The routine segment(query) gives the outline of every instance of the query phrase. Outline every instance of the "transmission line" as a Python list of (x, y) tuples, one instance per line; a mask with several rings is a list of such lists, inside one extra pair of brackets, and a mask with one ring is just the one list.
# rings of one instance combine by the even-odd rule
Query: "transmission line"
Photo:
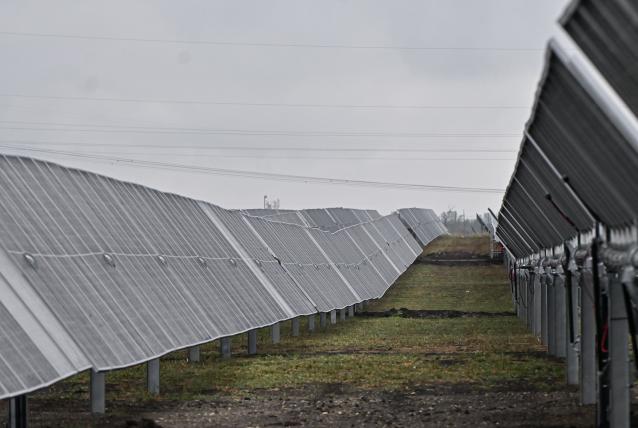
[(207, 174), (279, 181), (311, 183), (318, 184), (326, 184), (393, 189), (423, 191), (458, 192), (471, 193), (503, 193), (504, 189), (451, 186), (430, 185), (406, 183), (384, 182), (320, 177), (250, 171), (207, 167), (174, 163), (139, 160), (127, 158), (62, 151), (32, 148), (23, 148), (14, 146), (0, 145), (2, 148), (15, 150), (97, 160), (148, 167), (156, 169), (168, 169)]

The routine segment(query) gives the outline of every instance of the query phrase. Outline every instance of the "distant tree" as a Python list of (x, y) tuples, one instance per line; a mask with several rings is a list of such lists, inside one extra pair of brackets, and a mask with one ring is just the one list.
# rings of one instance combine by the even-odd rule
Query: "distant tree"
[(464, 213), (459, 213), (454, 209), (449, 209), (440, 214), (441, 220), (450, 233), (464, 235), (472, 235), (482, 233), (482, 226), (476, 216), (468, 218)]

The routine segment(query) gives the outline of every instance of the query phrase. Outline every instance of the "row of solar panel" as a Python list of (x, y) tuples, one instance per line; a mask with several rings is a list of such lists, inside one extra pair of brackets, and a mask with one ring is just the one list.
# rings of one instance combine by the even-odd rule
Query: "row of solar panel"
[(398, 213), (401, 219), (413, 233), (415, 237), (422, 246), (425, 246), (438, 236), (449, 233), (446, 227), (440, 220), (439, 217), (435, 214), (433, 210), (429, 209), (407, 208), (398, 210)]
[(596, 221), (612, 229), (621, 230), (631, 227), (638, 217), (638, 187), (635, 180), (638, 167), (638, 83), (635, 66), (638, 62), (638, 3), (621, 0), (583, 0), (572, 3), (561, 22), (586, 57), (554, 40), (550, 44), (544, 76), (538, 91), (533, 115), (527, 125), (514, 174), (507, 189), (499, 215), (498, 234), (515, 258), (525, 257), (558, 246), (579, 234), (591, 232)]
[[(381, 296), (422, 251), (397, 214), (383, 217), (366, 215), (365, 220), (333, 232), (287, 222), (274, 221), (78, 170), (28, 158), (4, 156), (0, 158), (0, 380), (0, 398), (18, 395), (44, 386), (88, 368), (103, 371), (135, 365), (174, 351), (300, 316), (338, 309)], [(343, 224), (355, 221), (347, 213), (344, 209), (338, 221)], [(431, 223), (428, 237), (443, 232)], [(312, 211), (308, 218), (321, 218)]]

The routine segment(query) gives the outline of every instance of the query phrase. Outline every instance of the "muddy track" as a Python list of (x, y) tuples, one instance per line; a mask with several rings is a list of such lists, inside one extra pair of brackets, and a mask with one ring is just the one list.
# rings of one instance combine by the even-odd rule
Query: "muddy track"
[(515, 313), (510, 311), (502, 312), (475, 312), (448, 310), (414, 310), (403, 308), (397, 309), (393, 308), (386, 311), (380, 312), (361, 312), (356, 315), (359, 317), (391, 317), (414, 318), (440, 319), (459, 318), (475, 318), (508, 317), (515, 316)]

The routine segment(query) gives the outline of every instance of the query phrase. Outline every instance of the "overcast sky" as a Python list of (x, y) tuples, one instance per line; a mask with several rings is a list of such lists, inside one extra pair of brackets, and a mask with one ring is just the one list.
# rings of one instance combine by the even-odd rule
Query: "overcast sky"
[[(3, 0), (0, 4), (0, 31), (21, 34), (0, 34), (0, 145), (237, 170), (374, 181), (483, 188), (506, 188), (543, 65), (544, 49), (567, 2), (563, 0), (310, 0), (50, 1)], [(384, 213), (406, 206), (465, 210), (467, 214), (499, 208), (502, 194), (411, 191), (274, 181), (160, 169), (0, 147), (0, 153), (24, 153), (209, 201), (228, 208), (261, 207), (264, 194), (280, 199), (284, 209), (336, 206), (377, 209)], [(430, 48), (436, 49), (360, 49), (351, 46)], [(231, 44), (160, 42), (164, 41), (227, 42)], [(80, 38), (60, 38), (51, 35), (84, 36)], [(121, 101), (100, 101), (95, 98), (115, 98)]]

